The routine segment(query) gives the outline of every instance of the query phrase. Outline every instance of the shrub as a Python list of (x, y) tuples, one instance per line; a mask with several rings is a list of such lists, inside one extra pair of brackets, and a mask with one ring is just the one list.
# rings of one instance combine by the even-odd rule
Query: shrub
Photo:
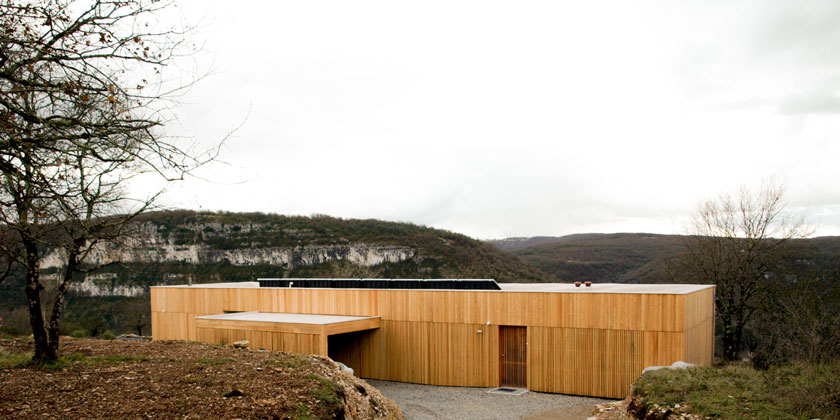
[(76, 329), (78, 330), (74, 330), (71, 334), (72, 337), (77, 338), (82, 338), (90, 336), (90, 332), (88, 330), (82, 329)]
[(103, 333), (102, 338), (106, 340), (114, 340), (116, 336), (110, 331), (105, 331), (107, 332)]
[(732, 419), (741, 418), (774, 419), (781, 418), (806, 420), (815, 418), (832, 419), (840, 418), (840, 361), (810, 363), (800, 362), (782, 366), (771, 366), (766, 370), (756, 370), (745, 364), (731, 364), (721, 368), (701, 367), (678, 370), (667, 369), (646, 373), (634, 384), (634, 414), (643, 419), (653, 406), (659, 406), (671, 411), (676, 411), (676, 404), (689, 408), (691, 413), (706, 417)]

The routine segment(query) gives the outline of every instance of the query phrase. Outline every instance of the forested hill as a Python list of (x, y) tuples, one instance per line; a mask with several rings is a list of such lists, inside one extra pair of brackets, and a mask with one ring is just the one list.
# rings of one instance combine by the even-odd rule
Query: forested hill
[[(493, 278), (503, 282), (549, 282), (550, 277), (526, 264), (517, 256), (504, 253), (489, 244), (455, 233), (411, 224), (369, 220), (343, 219), (325, 216), (303, 217), (256, 213), (214, 213), (187, 211), (168, 211), (144, 214), (136, 223), (132, 237), (120, 244), (108, 246), (93, 255), (91, 263), (119, 262), (87, 277), (88, 284), (148, 287), (155, 284), (252, 280), (259, 277), (298, 277)], [(61, 253), (53, 252), (45, 258), (43, 266), (47, 272), (58, 269), (63, 263)]]
[[(214, 213), (187, 211), (168, 211), (145, 214), (135, 222), (132, 235), (119, 244), (98, 249), (89, 262), (108, 265), (94, 272), (79, 276), (71, 288), (61, 329), (64, 335), (81, 329), (86, 334), (98, 335), (107, 330), (117, 333), (149, 333), (149, 285), (248, 281), (263, 277), (345, 277), (420, 278), (492, 278), (502, 282), (551, 282), (552, 277), (528, 265), (517, 256), (504, 253), (490, 244), (455, 233), (411, 224), (368, 220), (342, 219), (324, 216), (305, 217), (252, 213)], [(0, 316), (6, 320), (0, 332), (29, 335), (28, 318), (23, 291), (23, 273), (19, 272), (0, 284)], [(42, 277), (49, 293), (64, 263), (63, 254), (52, 249), (42, 261)]]
[[(560, 237), (508, 238), (489, 242), (512, 255), (518, 256), (536, 268), (553, 277), (555, 281), (579, 281), (637, 283), (653, 283), (668, 282), (667, 268), (669, 260), (684, 250), (685, 237), (677, 235), (662, 235), (639, 233), (617, 233), (613, 234), (578, 234)], [(840, 237), (820, 237), (795, 241), (785, 262), (792, 272), (837, 277), (840, 270)]]

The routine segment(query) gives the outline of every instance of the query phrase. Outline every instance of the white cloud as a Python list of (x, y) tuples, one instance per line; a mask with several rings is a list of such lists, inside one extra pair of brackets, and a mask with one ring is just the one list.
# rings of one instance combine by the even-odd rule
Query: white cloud
[[(391, 2), (277, 2), (255, 5), (238, 2), (186, 2), (185, 16), (203, 16), (208, 23), (198, 36), (206, 39), (208, 54), (197, 57), (200, 63), (214, 62), (215, 73), (195, 86), (181, 108), (180, 126), (169, 128), (207, 142), (218, 138), (249, 116), (221, 156), (227, 162), (199, 173), (214, 183), (191, 181), (174, 187), (166, 199), (174, 206), (299, 214), (324, 213), (340, 216), (409, 221), (487, 237), (626, 231), (674, 232), (674, 220), (691, 211), (697, 199), (775, 175), (788, 181), (791, 205), (811, 207), (818, 213), (838, 204), (837, 134), (840, 57), (833, 53), (840, 33), (835, 24), (840, 7), (836, 2), (752, 2), (528, 2), (427, 2), (410, 5)], [(840, 231), (836, 218), (825, 217), (818, 233)]]

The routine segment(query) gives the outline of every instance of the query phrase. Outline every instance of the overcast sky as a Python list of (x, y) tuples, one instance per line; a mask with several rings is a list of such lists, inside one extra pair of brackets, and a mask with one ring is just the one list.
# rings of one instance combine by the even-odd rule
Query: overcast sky
[(456, 231), (479, 239), (592, 232), (680, 233), (683, 219), (701, 199), (774, 177), (787, 183), (789, 206), (807, 212), (819, 235), (840, 235), (840, 3), (836, 1), (576, 1), (572, 2), (472, 1), (279, 1), (275, 2), (182, 0), (182, 16), (202, 24), (193, 37), (205, 46), (195, 62), (213, 72), (184, 97), (178, 124), (167, 128), (205, 142), (216, 141), (244, 121), (242, 126), (226, 144), (219, 163), (198, 174), (207, 180), (191, 180), (171, 187), (164, 202), (172, 207), (379, 219), (410, 222)]

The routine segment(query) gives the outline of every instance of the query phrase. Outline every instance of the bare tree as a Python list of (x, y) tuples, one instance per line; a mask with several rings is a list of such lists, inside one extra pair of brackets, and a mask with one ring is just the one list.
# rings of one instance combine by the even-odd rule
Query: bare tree
[(772, 181), (765, 181), (756, 191), (743, 186), (737, 193), (721, 195), (716, 199), (702, 201), (691, 219), (689, 227), (690, 232), (684, 251), (670, 272), (676, 280), (683, 282), (714, 284), (716, 288), (715, 304), (716, 314), (722, 328), (723, 357), (727, 360), (734, 360), (744, 341), (744, 328), (758, 309), (761, 297), (765, 295), (768, 276), (774, 273), (791, 240), (809, 235), (803, 219), (792, 215), (787, 211), (783, 199), (785, 188)]
[[(184, 28), (161, 27), (158, 13), (167, 8), (167, 3), (150, 0), (107, 1), (103, 0), (1, 0), (0, 7), (0, 196), (0, 250), (6, 263), (19, 265), (26, 271), (25, 290), (35, 344), (33, 362), (42, 363), (57, 359), (59, 326), (65, 296), (76, 273), (92, 268), (85, 262), (102, 242), (122, 238), (129, 221), (152, 206), (157, 195), (134, 197), (125, 189), (125, 182), (141, 173), (155, 173), (167, 180), (181, 179), (190, 171), (215, 157), (215, 148), (201, 153), (193, 147), (183, 147), (161, 134), (161, 127), (167, 118), (168, 95), (162, 75), (166, 65), (183, 52)], [(40, 262), (45, 252), (59, 249), (66, 261), (47, 321), (43, 314)]]
[(840, 283), (835, 273), (830, 277), (824, 277), (813, 272), (796, 273), (795, 282), (784, 279), (778, 279), (772, 294), (765, 300), (762, 309), (757, 312), (757, 318), (752, 327), (756, 333), (756, 349), (753, 359), (754, 366), (764, 368), (777, 363), (793, 360), (804, 360), (810, 363), (836, 358), (840, 353), (840, 308), (837, 304), (840, 299)]

